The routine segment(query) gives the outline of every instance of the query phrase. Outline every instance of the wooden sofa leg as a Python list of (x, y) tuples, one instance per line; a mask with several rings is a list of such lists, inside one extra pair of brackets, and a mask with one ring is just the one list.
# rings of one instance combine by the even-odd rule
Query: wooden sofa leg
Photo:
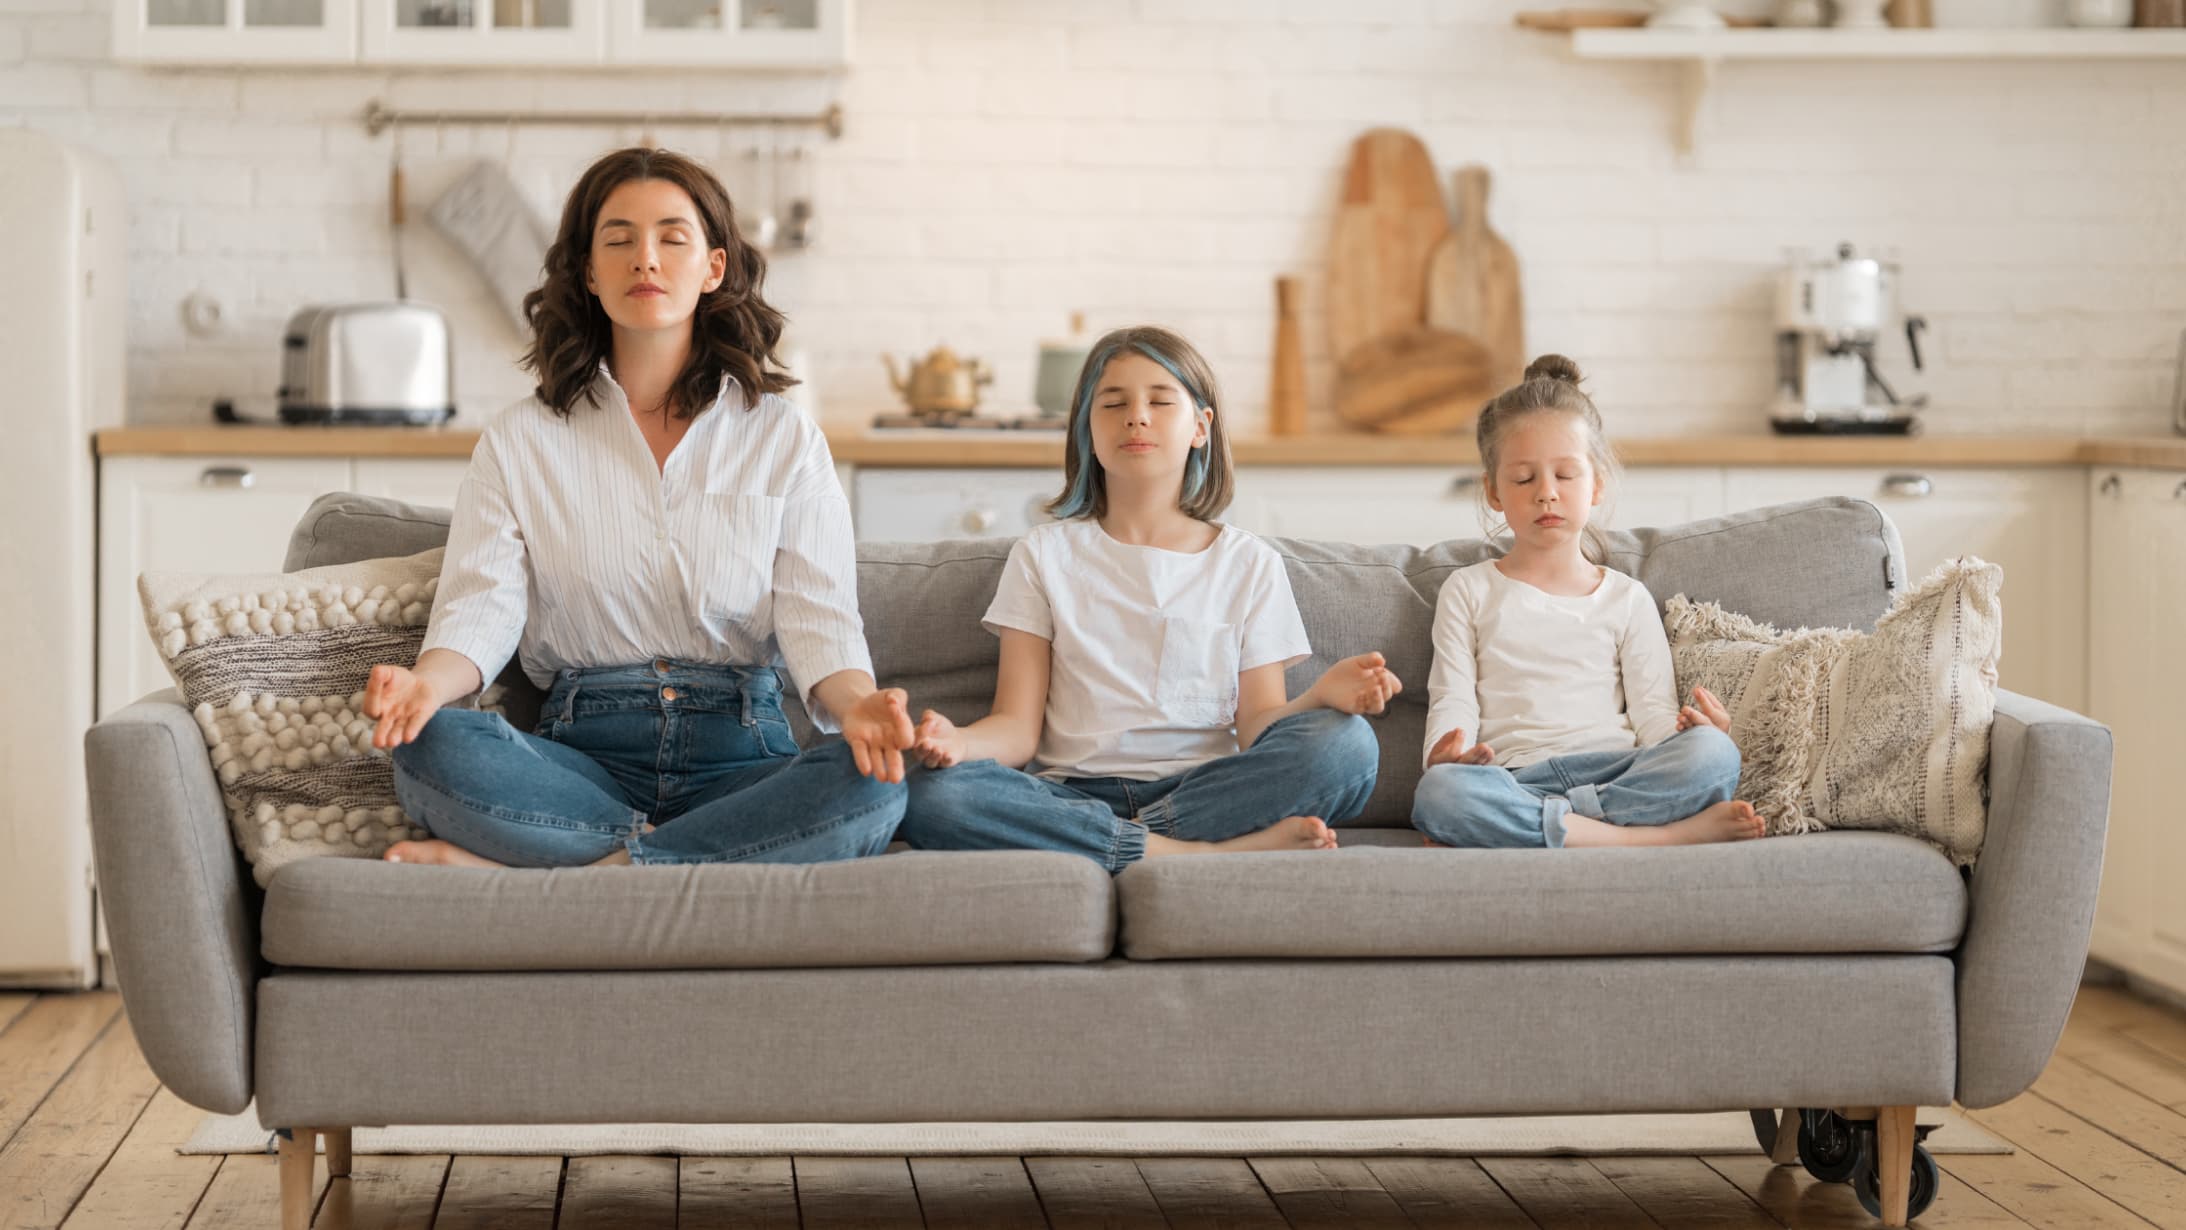
[(324, 1130), (329, 1178), (345, 1178), (351, 1175), (352, 1129), (345, 1127)]
[(1876, 1165), (1882, 1220), (1886, 1226), (1902, 1227), (1907, 1224), (1914, 1149), (1916, 1142), (1915, 1119), (1916, 1108), (1911, 1106), (1877, 1107), (1875, 1118), (1876, 1130)]
[(314, 1129), (294, 1128), (281, 1138), (279, 1145), (282, 1230), (309, 1230), (313, 1208), (315, 1158), (318, 1133)]
[(1798, 1140), (1801, 1123), (1801, 1111), (1797, 1108), (1787, 1108), (1782, 1111), (1770, 1160), (1775, 1165), (1782, 1166), (1798, 1162)]

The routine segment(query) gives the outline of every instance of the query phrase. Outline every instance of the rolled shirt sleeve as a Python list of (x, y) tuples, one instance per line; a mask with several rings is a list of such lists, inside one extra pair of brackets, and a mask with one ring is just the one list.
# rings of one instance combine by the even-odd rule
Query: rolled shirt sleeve
[(835, 729), (812, 690), (823, 679), (849, 669), (874, 674), (857, 602), (855, 541), (849, 504), (837, 478), (823, 437), (812, 431), (793, 488), (785, 500), (781, 532), (773, 563), (773, 630), (785, 664), (815, 723), (825, 730)]
[(441, 648), (461, 654), (478, 668), (483, 685), (490, 685), (514, 656), (525, 628), (531, 581), (524, 537), (510, 500), (490, 434), (481, 440), (457, 493), (443, 566), (421, 651)]

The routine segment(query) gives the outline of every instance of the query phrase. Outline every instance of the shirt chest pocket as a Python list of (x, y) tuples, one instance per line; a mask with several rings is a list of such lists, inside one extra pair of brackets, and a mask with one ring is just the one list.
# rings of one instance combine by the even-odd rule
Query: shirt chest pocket
[(708, 493), (702, 497), (701, 524), (691, 564), (694, 593), (701, 611), (709, 619), (741, 624), (751, 621), (771, 591), (775, 557), (780, 538), (785, 500), (779, 496), (738, 493)]
[(1239, 650), (1237, 634), (1232, 625), (1219, 622), (1165, 617), (1162, 621), (1162, 638), (1155, 699), (1164, 714), (1180, 725), (1227, 726), (1234, 722), (1237, 698)]

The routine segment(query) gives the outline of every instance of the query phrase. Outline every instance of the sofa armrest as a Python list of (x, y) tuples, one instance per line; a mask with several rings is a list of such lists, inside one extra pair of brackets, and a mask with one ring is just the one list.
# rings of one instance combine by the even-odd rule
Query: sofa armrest
[(143, 1054), (159, 1079), (192, 1105), (220, 1113), (239, 1113), (251, 1099), (253, 1008), (258, 975), (256, 922), (250, 892), (201, 731), (172, 691), (150, 697), (101, 719), (84, 737), (91, 827), (98, 884), (125, 1006)]
[(2107, 727), (2082, 715), (2017, 694), (2000, 691), (1991, 738), (1988, 772), (1990, 798), (1984, 847), (1972, 870), (1968, 925), (1957, 959), (1959, 1053), (1958, 1102), (1976, 1109), (2001, 1103), (2028, 1088), (2045, 1067), (2062, 1032), (2084, 970), (2102, 866), (2111, 782), (2113, 736)]

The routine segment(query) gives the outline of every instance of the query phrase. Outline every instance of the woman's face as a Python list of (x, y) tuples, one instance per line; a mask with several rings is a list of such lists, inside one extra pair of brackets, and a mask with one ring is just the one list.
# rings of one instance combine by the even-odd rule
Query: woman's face
[(585, 282), (616, 327), (637, 332), (687, 327), (700, 296), (721, 285), (728, 256), (724, 248), (710, 247), (698, 210), (688, 193), (669, 180), (636, 178), (620, 184), (607, 197), (594, 224)]

